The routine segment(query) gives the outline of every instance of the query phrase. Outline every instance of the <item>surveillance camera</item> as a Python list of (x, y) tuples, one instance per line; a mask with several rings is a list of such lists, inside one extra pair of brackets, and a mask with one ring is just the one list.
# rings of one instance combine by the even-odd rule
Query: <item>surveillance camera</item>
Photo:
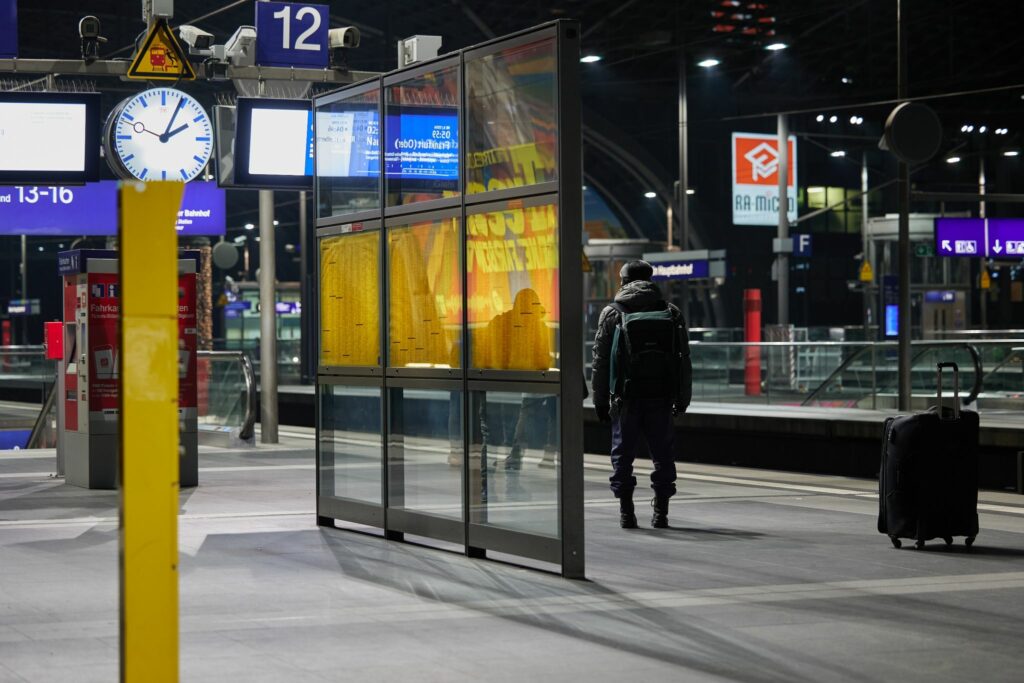
[(240, 26), (225, 44), (225, 55), (235, 66), (251, 66), (255, 64), (255, 46), (257, 33), (254, 26)]
[(192, 50), (207, 50), (211, 47), (214, 36), (210, 33), (204, 31), (192, 25), (182, 25), (178, 28), (180, 37)]
[(89, 15), (80, 19), (79, 26), (79, 34), (82, 39), (98, 39), (100, 36), (101, 25), (99, 19), (95, 16)]
[(332, 29), (328, 30), (328, 41), (330, 49), (339, 48), (358, 48), (360, 44), (361, 36), (359, 29), (351, 26)]
[(81, 55), (83, 60), (87, 63), (91, 63), (98, 59), (99, 45), (108, 41), (100, 35), (101, 25), (99, 19), (91, 14), (82, 18), (79, 23), (79, 33), (81, 40)]

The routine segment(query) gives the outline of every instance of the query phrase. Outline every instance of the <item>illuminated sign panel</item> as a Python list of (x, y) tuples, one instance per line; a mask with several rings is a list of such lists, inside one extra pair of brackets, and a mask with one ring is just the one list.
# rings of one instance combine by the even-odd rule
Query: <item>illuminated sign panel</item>
[[(779, 161), (777, 136), (753, 133), (732, 133), (732, 209), (733, 223), (737, 225), (754, 225), (773, 226), (778, 224), (778, 209), (779, 205), (778, 178)], [(797, 220), (796, 187), (797, 145), (795, 136), (790, 136), (788, 150), (789, 159), (788, 170), (788, 217), (791, 222)]]

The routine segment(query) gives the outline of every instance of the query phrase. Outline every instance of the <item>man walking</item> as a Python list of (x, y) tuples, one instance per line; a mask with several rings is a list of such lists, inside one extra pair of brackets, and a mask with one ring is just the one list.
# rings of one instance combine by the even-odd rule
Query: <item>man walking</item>
[(595, 410), (600, 421), (612, 424), (612, 463), (611, 490), (620, 503), (620, 527), (629, 529), (638, 527), (632, 498), (637, 481), (633, 474), (633, 464), (642, 436), (649, 446), (654, 467), (651, 477), (654, 492), (652, 526), (656, 528), (668, 527), (668, 500), (677, 491), (673, 441), (674, 432), (673, 417), (688, 408), (692, 391), (692, 371), (685, 320), (680, 309), (665, 301), (657, 286), (652, 281), (653, 267), (645, 261), (630, 261), (620, 271), (621, 286), (612, 303), (601, 312), (593, 349), (593, 393)]

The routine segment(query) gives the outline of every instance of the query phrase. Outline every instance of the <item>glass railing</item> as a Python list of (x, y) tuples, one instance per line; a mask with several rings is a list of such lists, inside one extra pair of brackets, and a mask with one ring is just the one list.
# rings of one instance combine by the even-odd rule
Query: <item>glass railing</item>
[[(52, 389), (55, 375), (56, 362), (45, 358), (44, 348), (40, 346), (0, 346), (0, 449), (25, 448)], [(44, 419), (41, 428), (50, 423)], [(55, 437), (55, 429), (50, 436)]]
[[(301, 365), (300, 361), (301, 339), (292, 338), (286, 339), (278, 338), (277, 343), (277, 361), (278, 385), (296, 385), (301, 384)], [(238, 340), (234, 339), (213, 339), (215, 350), (244, 351), (248, 353), (258, 380), (260, 375), (261, 359), (259, 339)]]
[[(53, 393), (56, 361), (46, 360), (42, 346), (17, 347), (0, 347), (0, 449), (55, 447), (57, 437), (56, 397)], [(256, 377), (248, 353), (241, 351), (212, 351), (200, 350), (197, 357), (199, 422), (200, 434), (222, 434), (246, 442), (252, 441), (255, 423), (258, 417), (256, 398)]]

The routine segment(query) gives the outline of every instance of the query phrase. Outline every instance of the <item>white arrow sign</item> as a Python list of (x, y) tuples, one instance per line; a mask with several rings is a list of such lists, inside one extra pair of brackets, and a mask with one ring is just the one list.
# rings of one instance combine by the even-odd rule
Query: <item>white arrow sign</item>
[(952, 251), (952, 248), (949, 240), (942, 240), (941, 245), (943, 251)]
[(993, 249), (994, 252), (998, 254), (1002, 252), (1002, 247), (1000, 243), (1000, 240), (996, 239), (994, 244)]

